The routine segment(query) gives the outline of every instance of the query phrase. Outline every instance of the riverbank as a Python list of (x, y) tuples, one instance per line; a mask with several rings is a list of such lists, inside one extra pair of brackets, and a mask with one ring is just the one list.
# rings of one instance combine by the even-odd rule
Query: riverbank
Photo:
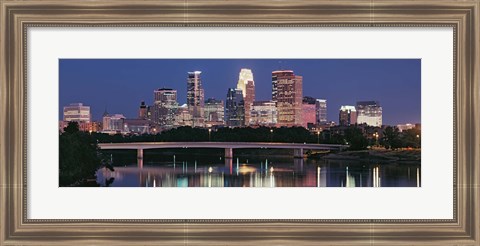
[(334, 153), (329, 153), (325, 154), (323, 153), (312, 153), (308, 158), (316, 158), (334, 160), (347, 160), (370, 161), (397, 162), (421, 162), (421, 149), (405, 150), (393, 150), (377, 149), (375, 150), (347, 151), (340, 152)]

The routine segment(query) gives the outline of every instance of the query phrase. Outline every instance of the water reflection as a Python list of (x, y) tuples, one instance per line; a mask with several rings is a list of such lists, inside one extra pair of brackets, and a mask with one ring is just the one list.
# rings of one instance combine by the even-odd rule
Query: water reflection
[(97, 173), (97, 182), (102, 186), (125, 187), (421, 187), (420, 164), (376, 163), (365, 163), (349, 161), (345, 161), (290, 159), (280, 159), (270, 160), (266, 159), (256, 160), (252, 158), (235, 159), (227, 158), (220, 162), (215, 163), (203, 161), (177, 161), (174, 156), (172, 162), (144, 163), (144, 159), (138, 159), (136, 164), (124, 166), (116, 166), (113, 172), (107, 169), (100, 169)]

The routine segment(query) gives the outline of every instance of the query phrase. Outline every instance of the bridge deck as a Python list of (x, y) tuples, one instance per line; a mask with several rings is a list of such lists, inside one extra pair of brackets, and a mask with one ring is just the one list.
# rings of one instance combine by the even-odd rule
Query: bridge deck
[(290, 149), (300, 149), (323, 150), (327, 150), (344, 149), (350, 146), (346, 145), (324, 144), (313, 144), (291, 143), (280, 143), (258, 142), (135, 142), (133, 143), (102, 143), (98, 144), (101, 149), (149, 149), (172, 148), (217, 148), (230, 149), (251, 148)]

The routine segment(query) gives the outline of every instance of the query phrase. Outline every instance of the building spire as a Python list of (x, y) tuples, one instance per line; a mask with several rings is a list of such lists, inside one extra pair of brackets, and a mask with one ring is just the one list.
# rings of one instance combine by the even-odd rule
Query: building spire
[(107, 107), (107, 105), (105, 105), (105, 109), (103, 114), (104, 118), (106, 116), (108, 116)]

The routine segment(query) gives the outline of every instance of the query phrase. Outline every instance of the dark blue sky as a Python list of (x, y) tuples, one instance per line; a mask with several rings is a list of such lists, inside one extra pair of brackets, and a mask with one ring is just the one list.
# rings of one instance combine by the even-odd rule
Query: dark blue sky
[(421, 111), (421, 59), (249, 59), (61, 59), (59, 63), (60, 69), (59, 118), (63, 117), (63, 106), (76, 102), (82, 102), (91, 107), (93, 120), (100, 120), (106, 107), (109, 113), (122, 113), (128, 118), (136, 118), (141, 100), (151, 105), (153, 101), (153, 89), (167, 87), (178, 90), (178, 102), (183, 105), (186, 101), (187, 71), (202, 70), (202, 81), (205, 92), (205, 98), (213, 97), (225, 100), (227, 88), (236, 87), (240, 68), (252, 68), (256, 87), (256, 100), (271, 100), (271, 72), (280, 69), (293, 70), (295, 74), (303, 76), (303, 96), (327, 99), (328, 119), (338, 122), (338, 112), (341, 105), (355, 105), (356, 101), (369, 100), (378, 100), (383, 108), (383, 123), (391, 125), (406, 123), (420, 123)]

